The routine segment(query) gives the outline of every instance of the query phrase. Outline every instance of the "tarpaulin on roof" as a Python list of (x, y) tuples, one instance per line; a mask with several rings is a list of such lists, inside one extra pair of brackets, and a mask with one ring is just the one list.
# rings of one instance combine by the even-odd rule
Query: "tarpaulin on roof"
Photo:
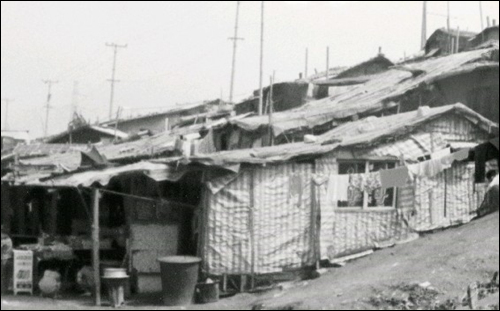
[[(273, 131), (275, 136), (291, 131), (322, 125), (332, 121), (351, 117), (360, 114), (369, 114), (393, 107), (391, 103), (407, 93), (418, 88), (422, 85), (432, 83), (440, 79), (485, 68), (498, 68), (498, 62), (492, 62), (492, 56), (498, 49), (493, 48), (455, 54), (445, 57), (432, 59), (412, 65), (413, 69), (423, 73), (415, 77), (410, 72), (393, 69), (374, 76), (365, 83), (332, 97), (311, 102), (299, 108), (288, 111), (273, 114)], [(256, 131), (269, 125), (268, 116), (258, 116), (232, 122), (237, 126), (246, 131)]]
[[(24, 178), (15, 179), (15, 184), (20, 185), (52, 187), (90, 187), (96, 184), (103, 186), (107, 186), (111, 179), (121, 175), (140, 172), (157, 180), (167, 180), (172, 179), (175, 181), (179, 176), (179, 172), (171, 170), (167, 165), (159, 164), (155, 164), (147, 162), (142, 162), (134, 164), (118, 167), (107, 168), (100, 170), (95, 170), (75, 173), (67, 175), (51, 176), (47, 174), (37, 175), (31, 175)], [(1, 180), (9, 181), (10, 177), (8, 176)], [(172, 171), (172, 175), (168, 173)]]
[[(416, 111), (398, 114), (379, 118), (375, 117), (371, 117), (358, 121), (347, 123), (336, 128), (320, 136), (319, 141), (325, 143), (342, 139), (341, 146), (348, 146), (376, 144), (382, 139), (401, 136), (415, 131), (415, 129), (441, 117), (446, 116), (448, 119), (453, 118), (453, 126), (461, 126), (454, 131), (460, 130), (466, 135), (476, 132), (475, 129), (480, 127), (484, 132), (493, 134), (498, 133), (498, 124), (489, 120), (462, 104), (457, 104), (434, 108), (423, 107)], [(446, 128), (438, 128), (444, 125), (437, 125), (433, 128), (429, 128), (429, 132), (453, 132)], [(463, 122), (464, 119), (470, 122)]]
[(238, 172), (242, 163), (255, 164), (264, 164), (281, 163), (304, 156), (313, 156), (325, 154), (335, 149), (337, 144), (326, 145), (301, 143), (296, 143), (292, 144), (282, 145), (277, 146), (260, 148), (238, 150), (214, 153), (209, 155), (200, 155), (187, 158), (170, 158), (154, 160), (151, 162), (160, 163), (181, 163), (186, 165), (192, 163), (223, 168), (234, 172)]

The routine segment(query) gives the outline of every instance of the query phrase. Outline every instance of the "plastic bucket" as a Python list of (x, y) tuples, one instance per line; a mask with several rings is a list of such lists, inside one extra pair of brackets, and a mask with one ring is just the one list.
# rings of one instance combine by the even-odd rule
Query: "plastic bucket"
[(160, 264), (163, 295), (163, 302), (165, 306), (187, 306), (192, 305), (198, 279), (199, 272), (200, 258), (183, 256), (174, 256), (157, 259)]
[(215, 303), (219, 301), (220, 295), (219, 286), (219, 282), (214, 282), (216, 283), (199, 283), (197, 286), (197, 291), (196, 289), (197, 297), (197, 303), (202, 304)]
[(103, 281), (107, 288), (109, 300), (112, 308), (119, 308), (125, 305), (125, 289), (128, 284), (128, 276), (123, 278), (103, 278)]

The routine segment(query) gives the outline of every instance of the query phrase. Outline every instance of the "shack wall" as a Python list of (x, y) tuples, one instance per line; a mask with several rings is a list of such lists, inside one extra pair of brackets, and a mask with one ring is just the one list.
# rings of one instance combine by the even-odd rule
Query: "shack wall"
[(213, 275), (265, 274), (276, 273), (303, 268), (314, 265), (315, 257), (312, 217), (312, 184), (313, 164), (288, 163), (280, 165), (257, 168), (242, 171), (238, 177), (215, 193), (207, 187), (205, 191), (204, 208), (205, 206), (202, 251), (205, 272)]

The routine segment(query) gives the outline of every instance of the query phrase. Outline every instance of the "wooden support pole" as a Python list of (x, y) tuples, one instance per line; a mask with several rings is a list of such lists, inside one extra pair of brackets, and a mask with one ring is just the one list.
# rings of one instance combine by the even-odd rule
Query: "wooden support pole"
[[(320, 213), (321, 215), (320, 203), (318, 199), (317, 189), (315, 183), (311, 180), (311, 197), (312, 219), (312, 240), (311, 242), (314, 248), (315, 267), (317, 271), (321, 268), (321, 245), (320, 240), (321, 232)], [(314, 161), (313, 166), (313, 174), (316, 175), (316, 164)]]
[[(251, 172), (251, 179), (250, 198), (251, 202), (249, 218), (250, 231), (251, 247), (251, 290), (255, 290), (256, 266), (256, 262), (257, 254), (256, 250), (255, 223), (255, 172)], [(243, 275), (242, 277), (242, 285), (243, 283)], [(246, 276), (245, 279), (246, 282)], [(243, 290), (240, 291), (243, 292)]]
[(223, 278), (222, 289), (223, 293), (227, 293), (228, 285), (228, 276), (227, 274), (223, 274)]
[(467, 295), (468, 293), (468, 298), (469, 306), (471, 310), (476, 310), (477, 308), (479, 297), (478, 291), (478, 287), (476, 283), (469, 285)]
[(93, 224), (92, 228), (93, 252), (93, 265), (94, 273), (95, 289), (95, 293), (94, 297), (96, 306), (101, 306), (101, 290), (100, 267), (100, 242), (99, 213), (100, 215), (99, 209), (100, 193), (98, 189), (93, 189)]
[[(369, 195), (367, 191), (365, 189), (363, 192), (363, 210), (367, 210), (368, 209), (368, 205)], [(371, 162), (367, 161), (365, 163), (365, 175), (368, 175), (370, 172), (370, 163)]]
[(273, 102), (274, 92), (273, 88), (274, 82), (274, 76), (271, 76), (270, 79), (270, 86), (269, 105), (269, 132), (270, 146), (273, 146), (273, 111), (274, 107)]
[(330, 47), (327, 47), (326, 64), (326, 79), (327, 81), (329, 77), (330, 65)]

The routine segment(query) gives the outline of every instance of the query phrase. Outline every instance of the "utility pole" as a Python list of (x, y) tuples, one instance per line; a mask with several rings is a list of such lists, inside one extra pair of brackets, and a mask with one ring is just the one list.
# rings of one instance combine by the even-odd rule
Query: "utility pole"
[(429, 1), (424, 1), (423, 4), (423, 12), (422, 25), (422, 29), (421, 48), (424, 49), (425, 49), (426, 44), (427, 40), (427, 2)]
[(308, 72), (309, 58), (309, 49), (307, 48), (306, 47), (305, 63), (305, 75), (304, 77), (307, 81), (308, 76)]
[(60, 83), (57, 81), (47, 80), (43, 80), (43, 83), (47, 85), (48, 87), (48, 92), (46, 105), (45, 107), (46, 111), (45, 126), (44, 133), (44, 137), (47, 137), (48, 135), (49, 121), (49, 113), (51, 108), (50, 104), (52, 95), (52, 86), (55, 84)]
[(239, 13), (240, 9), (241, 1), (237, 1), (236, 19), (235, 26), (235, 30), (234, 37), (230, 38), (229, 39), (233, 41), (233, 50), (232, 67), (231, 80), (230, 89), (230, 93), (229, 102), (233, 104), (234, 92), (234, 84), (235, 78), (236, 62), (237, 48), (237, 44), (239, 40), (244, 40), (243, 38), (239, 38), (238, 36), (239, 24)]
[(451, 29), (451, 25), (450, 18), (451, 20), (450, 9), (450, 1), (447, 1), (447, 27), (448, 41), (449, 46), (448, 51), (449, 54), (453, 54), (453, 35), (450, 33)]
[(479, 1), (480, 14), (481, 24), (481, 31), (485, 30), (484, 29), (484, 21), (483, 8), (482, 1)]
[(327, 47), (326, 64), (326, 79), (328, 80), (329, 75), (330, 63), (330, 47)]
[(451, 29), (450, 18), (451, 20), (450, 9), (450, 1), (447, 1), (447, 30), (449, 33)]
[(261, 3), (261, 39), (260, 60), (260, 78), (259, 87), (260, 91), (259, 102), (259, 115), (263, 114), (264, 91), (263, 93), (263, 73), (264, 51), (264, 21), (265, 3), (263, 0)]
[(112, 72), (112, 76), (110, 80), (111, 84), (110, 104), (109, 113), (109, 120), (112, 120), (113, 114), (113, 110), (114, 92), (114, 88), (115, 82), (119, 82), (119, 81), (115, 79), (116, 69), (116, 65), (118, 49), (121, 48), (127, 48), (128, 45), (119, 45), (115, 43), (106, 43), (106, 46), (109, 47), (113, 48), (114, 52), (113, 63)]
[(5, 98), (1, 100), (5, 103), (5, 117), (4, 126), (4, 130), (9, 130), (8, 117), (9, 107), (10, 103), (14, 101), (13, 99), (12, 99)]
[(273, 91), (273, 86), (275, 82), (275, 73), (272, 74), (274, 75), (270, 77), (270, 82), (269, 109), (269, 131), (270, 145), (272, 146), (274, 145), (273, 138), (273, 128), (272, 130), (273, 122), (273, 111), (274, 107), (273, 96), (274, 96)]
[(78, 106), (79, 90), (78, 92), (79, 87), (79, 83), (78, 81), (74, 81), (72, 99), (72, 108), (71, 115), (71, 119), (72, 121), (74, 117), (78, 112)]

